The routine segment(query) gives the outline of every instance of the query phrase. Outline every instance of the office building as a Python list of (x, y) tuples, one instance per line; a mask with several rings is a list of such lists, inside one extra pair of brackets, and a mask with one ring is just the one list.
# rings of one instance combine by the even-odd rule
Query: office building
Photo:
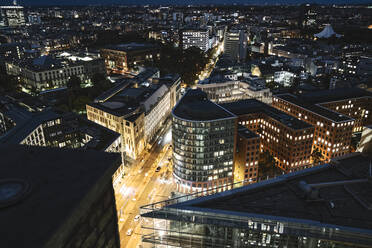
[(128, 44), (123, 44), (108, 46), (104, 48), (100, 51), (101, 56), (105, 61), (107, 72), (110, 73), (110, 72), (122, 74), (135, 70), (137, 70), (139, 66), (143, 66), (145, 62), (151, 62), (160, 58), (160, 48), (154, 45), (150, 44), (130, 43), (126, 43)]
[(2, 165), (0, 169), (0, 216), (1, 220), (0, 227), (1, 236), (0, 247), (91, 247), (120, 247), (120, 242), (114, 192), (112, 184), (112, 176), (121, 163), (120, 155), (94, 151), (75, 150), (44, 147), (13, 145), (6, 145), (0, 145), (0, 155), (2, 159)]
[(158, 78), (160, 72), (156, 69), (148, 69), (134, 78), (125, 80), (95, 99), (95, 102), (87, 105), (87, 118), (109, 129), (121, 134), (123, 147), (125, 154), (131, 158), (136, 159), (148, 145), (150, 146), (159, 131), (162, 127), (180, 96), (180, 77), (177, 75), (171, 75), (160, 78)]
[(0, 6), (0, 27), (16, 27), (25, 25), (24, 10), (25, 9), (21, 6), (13, 5), (15, 6)]
[(311, 149), (313, 141), (314, 127), (306, 122), (297, 119), (264, 103), (254, 99), (241, 100), (227, 103), (217, 104), (208, 100), (206, 93), (198, 89), (196, 90), (189, 90), (172, 111), (173, 172), (179, 191), (188, 192), (210, 189), (221, 186), (225, 186), (233, 181), (243, 181), (247, 184), (258, 181), (258, 162), (260, 153), (267, 152), (274, 158), (276, 166), (286, 173), (307, 168), (310, 164)]
[(206, 29), (186, 29), (181, 32), (181, 36), (182, 36), (181, 40), (183, 49), (187, 49), (191, 47), (196, 47), (205, 52), (210, 48), (209, 45), (209, 31)]
[(142, 234), (143, 247), (240, 247), (302, 247), (306, 248), (327, 247), (362, 248), (370, 247), (372, 240), (372, 213), (370, 209), (372, 190), (369, 171), (370, 159), (358, 155), (350, 157), (346, 157), (334, 162), (320, 166), (311, 168), (258, 183), (203, 197), (209, 192), (201, 192), (141, 207), (141, 216), (143, 217)]
[(207, 94), (199, 90), (189, 90), (180, 100), (172, 112), (172, 134), (173, 156), (173, 174), (179, 191), (184, 192), (197, 191), (209, 189), (220, 186), (225, 189), (229, 189), (227, 185), (233, 183), (233, 165), (235, 148), (236, 132), (236, 116), (214, 103), (207, 99)]
[(361, 132), (364, 126), (372, 124), (372, 118), (370, 114), (371, 108), (372, 97), (370, 93), (356, 88), (342, 88), (340, 89), (313, 92), (299, 95), (285, 94), (275, 95), (273, 98), (273, 106), (289, 114), (314, 126), (315, 128), (313, 146), (313, 151), (318, 150), (321, 154), (321, 160), (328, 161), (334, 157), (345, 155), (351, 151), (351, 142), (352, 134), (356, 132)]
[(230, 59), (230, 60), (238, 62), (244, 62), (246, 57), (247, 47), (247, 37), (244, 31), (240, 30), (233, 30), (225, 32), (224, 41), (224, 55)]
[[(251, 99), (232, 102), (219, 105), (234, 114), (238, 117), (238, 124), (242, 125), (260, 136), (260, 152), (269, 152), (273, 157), (275, 161), (275, 166), (279, 167), (284, 173), (286, 173), (307, 168), (310, 164), (311, 149), (313, 141), (314, 131), (314, 127), (306, 122), (297, 119), (285, 113), (259, 101)], [(259, 154), (256, 152), (245, 163), (246, 169), (253, 168), (253, 177), (250, 177), (253, 182), (257, 181), (257, 166), (256, 162)]]

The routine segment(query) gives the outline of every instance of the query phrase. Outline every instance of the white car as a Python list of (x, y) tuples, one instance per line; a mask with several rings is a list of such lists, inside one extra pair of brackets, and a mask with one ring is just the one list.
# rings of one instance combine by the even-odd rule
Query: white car
[(126, 234), (128, 235), (126, 236), (131, 236), (133, 232), (133, 229), (131, 228), (129, 229), (128, 230)]
[(134, 219), (135, 223), (136, 222), (140, 220), (140, 215), (136, 215)]

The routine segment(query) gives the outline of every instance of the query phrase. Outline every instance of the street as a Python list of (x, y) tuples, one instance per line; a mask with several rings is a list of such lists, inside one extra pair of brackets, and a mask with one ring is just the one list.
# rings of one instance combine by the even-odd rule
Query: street
[[(158, 142), (155, 142), (151, 150), (142, 156), (143, 158), (131, 165), (129, 172), (115, 187), (115, 194), (118, 216), (118, 222), (121, 242), (121, 247), (138, 247), (141, 241), (141, 237), (140, 233), (141, 229), (141, 219), (135, 220), (136, 216), (139, 215), (139, 207), (151, 203), (161, 201), (167, 199), (176, 188), (172, 182), (171, 163), (169, 159), (172, 155), (172, 150), (170, 144), (170, 127), (167, 126)], [(128, 229), (133, 231), (128, 233)], [(158, 172), (158, 167), (160, 167)]]

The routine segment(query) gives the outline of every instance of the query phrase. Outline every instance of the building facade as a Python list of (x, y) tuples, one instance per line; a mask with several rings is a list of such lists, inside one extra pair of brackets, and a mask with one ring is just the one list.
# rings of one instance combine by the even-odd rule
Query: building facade
[(328, 161), (332, 158), (348, 154), (351, 150), (351, 140), (353, 133), (362, 131), (363, 126), (370, 125), (372, 121), (370, 114), (372, 98), (369, 93), (358, 89), (337, 89), (330, 91), (326, 91), (304, 94), (297, 96), (289, 94), (283, 94), (274, 96), (273, 101), (273, 106), (289, 114), (314, 126), (315, 128), (313, 146), (312, 150), (317, 151), (321, 153), (320, 160)]
[(168, 76), (161, 78), (152, 78), (153, 74), (144, 72), (128, 82), (126, 79), (119, 87), (115, 87), (104, 93), (95, 100), (95, 102), (87, 105), (87, 118), (103, 126), (121, 134), (123, 150), (130, 158), (136, 159), (143, 151), (147, 146), (152, 144), (156, 135), (162, 127), (180, 96), (180, 77), (177, 75)]
[(208, 100), (206, 94), (199, 90), (192, 90), (187, 92), (172, 111), (172, 134), (173, 156), (173, 173), (179, 191), (184, 192), (198, 191), (220, 187), (228, 189), (227, 185), (233, 183), (233, 165), (235, 148), (236, 130), (236, 116), (230, 113), (219, 106)]
[(209, 32), (208, 30), (200, 29), (191, 29), (189, 30), (183, 30), (181, 34), (182, 36), (182, 47), (183, 49), (187, 49), (191, 47), (196, 47), (205, 52), (210, 48), (209, 45)]
[(225, 32), (224, 41), (224, 55), (230, 59), (230, 60), (235, 61), (244, 62), (246, 57), (247, 43), (247, 37), (244, 31), (240, 30), (233, 30)]
[(160, 58), (160, 48), (156, 46), (149, 44), (130, 43), (126, 44), (122, 44), (108, 47), (101, 49), (100, 53), (102, 58), (104, 58), (106, 66), (107, 72), (112, 72), (122, 74), (135, 70), (139, 66), (144, 65), (145, 62), (150, 62)]
[(22, 6), (18, 6), (14, 5), (15, 6), (0, 6), (0, 26), (11, 27), (16, 27), (25, 25), (24, 9)]

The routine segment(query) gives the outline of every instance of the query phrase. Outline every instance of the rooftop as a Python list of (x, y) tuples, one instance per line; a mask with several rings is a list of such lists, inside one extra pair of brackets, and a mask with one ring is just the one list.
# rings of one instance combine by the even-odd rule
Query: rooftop
[(238, 135), (245, 138), (246, 139), (255, 138), (259, 138), (260, 136), (247, 128), (245, 126), (239, 125), (238, 126)]
[(2, 165), (0, 169), (0, 187), (6, 187), (12, 189), (13, 201), (4, 208), (3, 194), (0, 195), (0, 217), (1, 221), (0, 228), (1, 236), (0, 247), (44, 247), (45, 244), (70, 217), (72, 213), (78, 209), (83, 200), (87, 204), (87, 194), (98, 184), (110, 183), (112, 175), (120, 164), (120, 156), (116, 154), (93, 151), (71, 150), (65, 149), (12, 145), (0, 146), (0, 155), (2, 159)]
[[(291, 94), (288, 93), (284, 94), (276, 95), (276, 98), (277, 97), (288, 102), (289, 102), (313, 112), (321, 116), (323, 116), (333, 121), (337, 122), (348, 121), (353, 119), (347, 116), (333, 111), (327, 108), (323, 107), (316, 103), (314, 103), (316, 97), (312, 98), (306, 97), (306, 95), (301, 96), (303, 95), (298, 96)], [(333, 98), (331, 97), (331, 95), (329, 99)], [(344, 98), (344, 100), (346, 99), (348, 98)]]
[(155, 45), (147, 43), (124, 43), (126, 44), (122, 44), (106, 46), (105, 49), (116, 50), (126, 52), (128, 52), (140, 50), (144, 50), (158, 48)]
[(194, 90), (188, 90), (184, 96), (180, 100), (171, 113), (176, 117), (188, 120), (197, 121), (208, 121), (221, 119), (228, 118), (235, 118), (236, 116), (222, 108), (218, 105), (214, 103), (207, 99), (207, 94), (199, 89)]
[(257, 113), (261, 113), (266, 115), (280, 122), (286, 126), (293, 129), (303, 129), (312, 127), (312, 125), (293, 117), (258, 100), (254, 99), (244, 99), (246, 100), (241, 100), (229, 103), (225, 103), (220, 105), (222, 107), (226, 109), (234, 114), (238, 116), (243, 115)]

